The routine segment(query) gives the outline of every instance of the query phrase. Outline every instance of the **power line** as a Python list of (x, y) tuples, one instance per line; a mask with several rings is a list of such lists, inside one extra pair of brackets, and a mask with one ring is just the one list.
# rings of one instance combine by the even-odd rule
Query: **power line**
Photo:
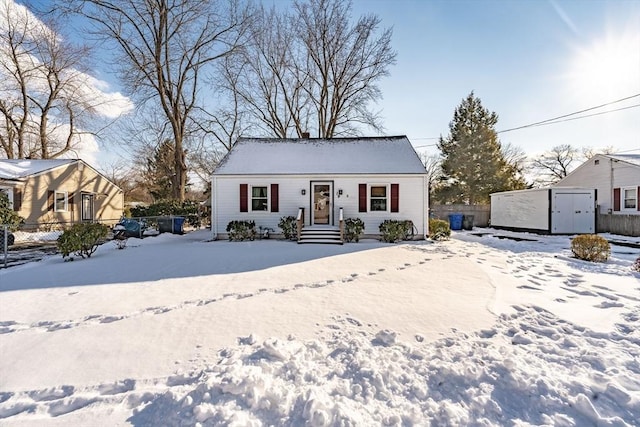
[[(558, 120), (578, 114), (597, 109), (614, 104), (627, 100), (638, 97), (640, 97), (640, 93), (613, 101), (603, 104), (567, 114), (548, 119), (533, 123), (500, 131), (496, 133), (504, 133), (525, 128), (543, 125), (544, 124), (551, 124), (548, 122), (554, 122), (558, 123), (564, 120)], [(620, 108), (622, 109), (612, 110), (608, 111), (597, 114), (589, 115), (582, 116), (577, 118), (583, 118), (592, 116), (621, 110), (627, 108)]]
[[(618, 111), (634, 108), (640, 107), (640, 104), (636, 104), (630, 106), (622, 107), (617, 109), (605, 111), (604, 112), (594, 113), (577, 117), (566, 118), (566, 119), (549, 122), (541, 123), (534, 126), (541, 126), (559, 123), (569, 121), (576, 120), (589, 117), (601, 115)], [(501, 131), (500, 134), (507, 131)]]
[[(564, 120), (559, 120), (579, 114), (618, 103), (624, 101), (638, 97), (640, 97), (640, 93), (603, 104), (552, 118), (520, 126), (499, 131), (496, 133), (504, 133), (516, 130), (524, 129), (526, 128), (558, 123), (601, 115), (638, 107), (640, 104), (636, 104), (634, 105), (592, 114), (577, 117)], [(438, 140), (440, 137), (422, 137), (420, 138), (412, 138), (412, 140)], [(436, 146), (438, 144), (426, 144), (424, 145), (416, 146), (413, 148), (420, 148)]]

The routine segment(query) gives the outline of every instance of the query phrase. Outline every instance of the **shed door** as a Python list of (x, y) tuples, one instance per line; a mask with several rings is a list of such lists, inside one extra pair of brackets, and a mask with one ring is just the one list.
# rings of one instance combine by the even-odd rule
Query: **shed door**
[(595, 223), (594, 202), (591, 193), (560, 193), (556, 192), (553, 197), (552, 222), (552, 232), (559, 234), (592, 233), (595, 231), (594, 227)]
[(332, 224), (332, 182), (312, 182), (311, 189), (312, 187), (312, 195), (311, 199), (312, 204), (311, 208), (312, 214), (312, 225), (328, 225)]

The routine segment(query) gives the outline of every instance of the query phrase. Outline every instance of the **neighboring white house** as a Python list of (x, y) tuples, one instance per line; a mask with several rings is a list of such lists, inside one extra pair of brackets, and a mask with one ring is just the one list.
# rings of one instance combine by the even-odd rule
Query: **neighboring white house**
[(577, 186), (585, 188), (595, 188), (597, 192), (597, 202), (601, 214), (625, 214), (640, 215), (640, 154), (614, 154), (610, 155), (598, 154), (588, 160), (573, 171), (555, 185), (558, 187)]
[(428, 177), (424, 166), (406, 136), (381, 137), (320, 139), (264, 139), (240, 138), (214, 171), (212, 179), (212, 231), (215, 238), (227, 238), (226, 226), (232, 220), (254, 220), (257, 227), (270, 228), (279, 233), (278, 224), (282, 216), (297, 216), (300, 208), (304, 209), (304, 228), (333, 228), (338, 227), (341, 209), (344, 218), (361, 218), (365, 224), (365, 236), (379, 235), (379, 224), (388, 219), (411, 220), (416, 228), (418, 238), (428, 236)]

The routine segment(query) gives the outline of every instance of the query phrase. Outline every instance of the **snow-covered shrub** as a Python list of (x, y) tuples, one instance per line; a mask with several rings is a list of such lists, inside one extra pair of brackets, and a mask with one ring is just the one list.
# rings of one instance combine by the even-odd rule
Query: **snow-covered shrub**
[(406, 220), (385, 220), (380, 224), (379, 229), (381, 236), (381, 241), (392, 243), (400, 241), (407, 239), (413, 230), (413, 222)]
[(297, 221), (295, 216), (283, 216), (279, 222), (278, 227), (282, 229), (285, 239), (291, 240), (295, 240), (297, 237)]
[(575, 257), (583, 260), (597, 262), (604, 262), (608, 260), (610, 253), (610, 243), (604, 238), (597, 235), (579, 235), (571, 240), (571, 249)]
[(107, 235), (109, 230), (106, 225), (97, 223), (77, 223), (66, 230), (57, 238), (57, 246), (62, 254), (63, 258), (67, 258), (73, 253), (84, 258), (89, 258), (96, 250), (99, 245), (103, 242)]
[(344, 241), (349, 242), (358, 242), (360, 236), (365, 228), (364, 222), (359, 218), (348, 218), (344, 220)]
[(433, 240), (446, 240), (450, 238), (451, 232), (449, 223), (447, 221), (438, 219), (429, 219), (429, 238)]
[(634, 263), (631, 268), (633, 271), (640, 272), (640, 257), (638, 257)]
[(254, 221), (238, 220), (233, 220), (227, 225), (226, 230), (229, 236), (229, 240), (233, 241), (254, 240), (256, 234)]

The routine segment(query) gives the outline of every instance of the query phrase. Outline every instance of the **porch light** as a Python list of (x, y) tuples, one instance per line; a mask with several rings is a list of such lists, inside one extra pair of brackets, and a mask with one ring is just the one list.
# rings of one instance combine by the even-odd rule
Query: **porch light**
[(303, 195), (303, 197), (306, 193), (306, 189), (302, 189), (301, 191), (301, 195)]
[(339, 189), (338, 192), (338, 196), (341, 196), (343, 194), (343, 190), (341, 189)]

